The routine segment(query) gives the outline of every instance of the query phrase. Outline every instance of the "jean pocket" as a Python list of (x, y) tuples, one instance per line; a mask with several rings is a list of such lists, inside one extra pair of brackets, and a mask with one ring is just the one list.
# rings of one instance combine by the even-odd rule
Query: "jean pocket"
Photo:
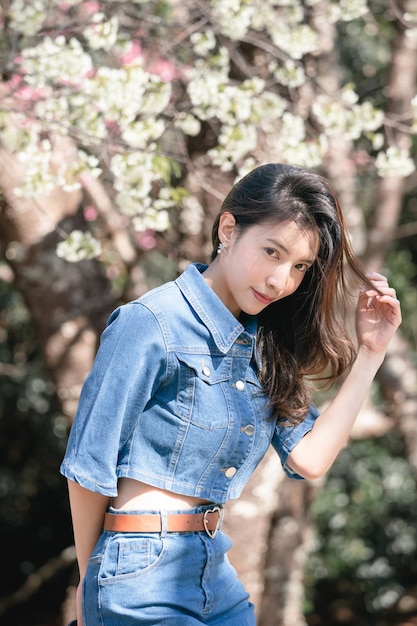
[(100, 582), (107, 582), (115, 581), (125, 578), (129, 578), (141, 576), (158, 566), (163, 558), (164, 550), (164, 540), (158, 535), (141, 537), (134, 535), (118, 534), (111, 538), (107, 545), (102, 561), (100, 571)]

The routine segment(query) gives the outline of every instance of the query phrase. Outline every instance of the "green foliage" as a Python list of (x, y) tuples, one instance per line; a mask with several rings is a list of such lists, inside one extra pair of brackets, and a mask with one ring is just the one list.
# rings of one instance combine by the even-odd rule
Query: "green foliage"
[(341, 57), (341, 69), (343, 73), (344, 81), (354, 83), (360, 99), (366, 98), (371, 100), (375, 106), (383, 106), (386, 99), (384, 92), (387, 81), (387, 71), (391, 54), (391, 43), (395, 30), (387, 9), (386, 3), (373, 0), (368, 3), (370, 14), (366, 20), (358, 19), (348, 22), (339, 22), (337, 26), (338, 30), (338, 50)]
[[(312, 515), (316, 528), (315, 546), (308, 560), (306, 587), (308, 591), (306, 610), (311, 624), (330, 624), (347, 623), (359, 626), (382, 626), (381, 616), (395, 604), (417, 581), (417, 512), (416, 479), (404, 457), (403, 443), (394, 431), (379, 439), (356, 441), (343, 450), (329, 475), (326, 485), (319, 493), (312, 508)], [(321, 608), (319, 622), (313, 607)]]
[(1, 499), (0, 516), (0, 536), (2, 540), (2, 554), (10, 553), (9, 545), (13, 545), (13, 558), (7, 564), (7, 578), (2, 585), (2, 596), (24, 584), (26, 577), (72, 542), (65, 481), (60, 477), (58, 470), (63, 453), (67, 434), (67, 421), (59, 412), (53, 386), (43, 368), (35, 337), (26, 308), (19, 295), (10, 284), (0, 281), (0, 495)]
[(417, 360), (417, 318), (416, 314), (417, 308), (417, 257), (413, 257), (413, 251), (410, 249), (402, 249), (395, 245), (393, 249), (389, 254), (387, 263), (389, 268), (390, 279), (392, 284), (396, 289), (397, 295), (401, 302), (403, 317), (402, 333), (406, 336), (411, 345), (414, 349), (415, 357)]

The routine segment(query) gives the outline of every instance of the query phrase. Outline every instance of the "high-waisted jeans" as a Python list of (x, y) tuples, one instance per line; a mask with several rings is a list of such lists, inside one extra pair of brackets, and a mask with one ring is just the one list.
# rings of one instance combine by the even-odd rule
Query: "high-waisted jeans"
[[(195, 626), (202, 624), (209, 626), (254, 626), (256, 622), (253, 606), (226, 555), (232, 544), (229, 538), (219, 531), (213, 540), (204, 532), (166, 532), (163, 521), (161, 533), (126, 533), (103, 531), (90, 559), (83, 585), (83, 610), (84, 626)], [(183, 513), (200, 513), (212, 507), (208, 505), (174, 512)], [(113, 513), (124, 514), (121, 510), (111, 509)]]

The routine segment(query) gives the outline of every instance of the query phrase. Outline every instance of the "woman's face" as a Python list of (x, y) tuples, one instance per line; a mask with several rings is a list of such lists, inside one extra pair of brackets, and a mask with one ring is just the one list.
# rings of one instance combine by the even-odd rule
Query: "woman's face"
[(253, 315), (259, 314), (266, 306), (291, 294), (299, 287), (308, 269), (315, 261), (319, 247), (319, 239), (318, 232), (313, 230), (303, 230), (294, 221), (288, 221), (278, 224), (263, 224), (250, 227), (240, 235), (236, 229), (234, 217), (228, 212), (221, 216), (219, 227), (220, 241), (227, 244), (227, 248), (221, 252), (203, 275), (228, 309), (236, 316), (243, 312)]

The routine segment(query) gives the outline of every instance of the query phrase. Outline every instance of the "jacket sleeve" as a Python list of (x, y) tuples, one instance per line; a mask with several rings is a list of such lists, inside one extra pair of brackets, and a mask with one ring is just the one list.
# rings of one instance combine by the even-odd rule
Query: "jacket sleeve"
[(288, 477), (298, 479), (303, 479), (303, 477), (289, 468), (287, 465), (287, 459), (292, 451), (299, 442), (312, 428), (316, 419), (319, 415), (319, 411), (315, 405), (311, 405), (308, 413), (302, 422), (293, 426), (287, 426), (277, 423), (272, 440), (272, 446), (279, 455), (284, 471)]
[(142, 303), (136, 301), (120, 307), (113, 312), (101, 337), (100, 345), (91, 371), (86, 379), (81, 392), (77, 411), (71, 430), (65, 455), (60, 470), (63, 475), (88, 489), (111, 497), (117, 495), (117, 469), (119, 453), (128, 442), (144, 408), (167, 373), (167, 352), (163, 335), (157, 319)]

